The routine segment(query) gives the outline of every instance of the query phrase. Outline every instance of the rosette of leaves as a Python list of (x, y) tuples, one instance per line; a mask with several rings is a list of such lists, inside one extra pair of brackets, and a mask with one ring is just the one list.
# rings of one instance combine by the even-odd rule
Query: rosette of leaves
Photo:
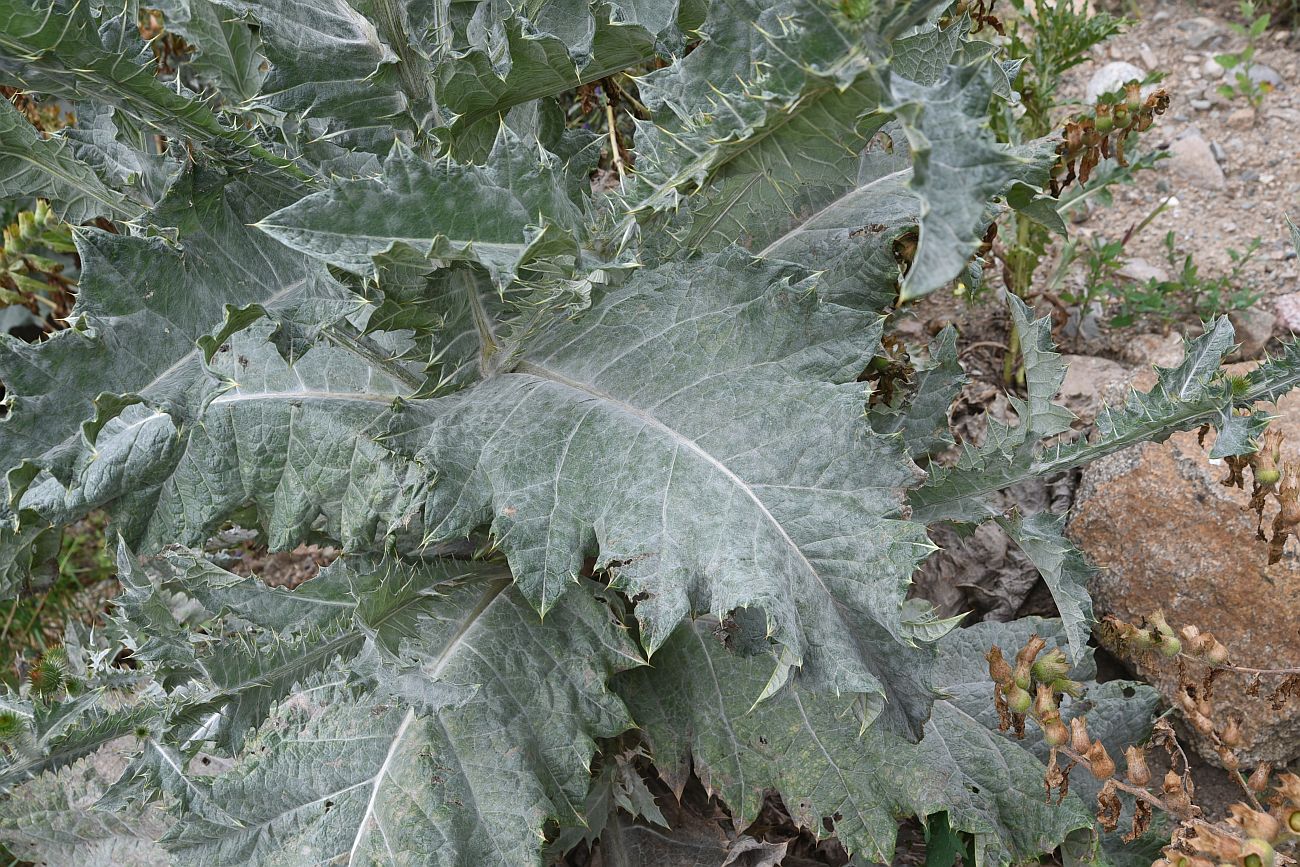
[[(5, 787), (88, 776), (85, 761), (114, 750), (126, 768), (97, 794), (96, 817), (148, 814), (152, 838), (121, 832), (112, 844), (175, 863), (540, 864), (549, 843), (598, 827), (609, 773), (591, 771), (615, 741), (638, 740), (669, 782), (689, 763), (742, 821), (773, 788), (815, 834), (836, 833), (849, 850), (888, 859), (898, 818), (943, 813), (989, 863), (1018, 862), (1093, 833), (1080, 804), (1034, 805), (996, 792), (1039, 790), (1040, 760), (952, 702), (948, 623), (906, 593), (932, 523), (1000, 520), (1043, 570), (1063, 616), (1062, 633), (1080, 661), (1089, 616), (1082, 563), (1050, 516), (992, 514), (985, 497), (1006, 485), (1179, 429), (1218, 422), (1224, 447), (1248, 450), (1259, 420), (1235, 410), (1288, 389), (1298, 374), (1290, 354), (1237, 381), (1217, 372), (1232, 330), (1213, 324), (1154, 391), (1103, 418), (1095, 442), (1058, 443), (1070, 420), (1051, 400), (1063, 373), (1046, 325), (1013, 300), (1028, 381), (1019, 419), (947, 471), (918, 469), (948, 442), (946, 411), (962, 380), (952, 333), (937, 337), (909, 384), (874, 402), (865, 378), (892, 307), (963, 274), (1007, 192), (1045, 183), (1052, 145), (999, 146), (986, 123), (1013, 72), (935, 2), (818, 3), (329, 4), (192, 0), (160, 9), (188, 46), (202, 96), (157, 77), (134, 8), (0, 0), (0, 78), (68, 101), (84, 124), (44, 138), (11, 123), (0, 158), (5, 193), (44, 197), (75, 229), (82, 270), (71, 327), (36, 345), (1, 337), (4, 589), (20, 593), (61, 527), (97, 507), (112, 515), (123, 586), (104, 645), (74, 647), (60, 687), (7, 695)], [(564, 127), (554, 99), (577, 86), (645, 67), (630, 173), (613, 193), (595, 195), (589, 178), (606, 136)], [(274, 549), (327, 539), (345, 553), (322, 574), (291, 593), (225, 572), (196, 551), (229, 521), (257, 529)], [(2, 832), (40, 851), (55, 860), (95, 858), (76, 831), (91, 820), (47, 797), (7, 801)], [(1150, 707), (1130, 703), (1134, 727)]]

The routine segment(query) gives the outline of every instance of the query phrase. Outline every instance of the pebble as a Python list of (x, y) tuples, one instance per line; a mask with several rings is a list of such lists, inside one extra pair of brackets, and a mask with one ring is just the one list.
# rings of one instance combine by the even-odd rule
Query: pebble
[(1183, 136), (1171, 144), (1169, 164), (1171, 169), (1194, 186), (1204, 189), (1223, 189), (1227, 183), (1222, 169), (1212, 153), (1208, 142), (1199, 134)]
[(1210, 141), (1210, 149), (1216, 160), (1221, 166), (1227, 162), (1227, 153), (1218, 141)]
[[(1089, 104), (1095, 104), (1101, 94), (1113, 92), (1122, 89), (1125, 84), (1134, 79), (1140, 81), (1147, 75), (1143, 70), (1133, 64), (1121, 61), (1114, 61), (1106, 64), (1094, 73), (1087, 86), (1085, 101)], [(1147, 94), (1152, 88), (1149, 86), (1143, 89), (1143, 95)]]
[(1195, 17), (1181, 21), (1177, 24), (1177, 28), (1182, 31), (1184, 44), (1188, 47), (1194, 49), (1203, 49), (1212, 45), (1222, 42), (1224, 35), (1222, 28), (1217, 21), (1206, 17)]
[(1229, 114), (1226, 121), (1230, 126), (1239, 127), (1249, 127), (1254, 125), (1256, 118), (1254, 111), (1248, 108), (1241, 108), (1233, 111)]
[(1207, 111), (1212, 107), (1212, 103), (1210, 101), (1202, 99), (1194, 99), (1189, 102), (1193, 109), (1200, 111)]
[(1154, 70), (1159, 66), (1159, 62), (1154, 52), (1148, 44), (1142, 43), (1139, 50), (1139, 56), (1143, 64), (1149, 72)]
[(1283, 88), (1285, 84), (1281, 76), (1276, 70), (1269, 66), (1262, 64), (1253, 64), (1248, 71), (1248, 75), (1251, 81), (1258, 85), (1261, 84), (1266, 84), (1276, 90)]
[(1224, 67), (1219, 64), (1212, 56), (1205, 60), (1202, 70), (1205, 76), (1211, 79), (1217, 79), (1222, 78), (1225, 72)]

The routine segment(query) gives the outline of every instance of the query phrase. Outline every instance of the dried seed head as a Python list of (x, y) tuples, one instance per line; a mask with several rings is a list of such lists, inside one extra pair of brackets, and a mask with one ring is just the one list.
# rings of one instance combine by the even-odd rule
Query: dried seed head
[(1151, 773), (1147, 764), (1144, 750), (1137, 746), (1130, 746), (1125, 750), (1126, 770), (1127, 781), (1135, 786), (1144, 787), (1151, 781)]
[(1044, 741), (1054, 748), (1063, 745), (1069, 740), (1069, 732), (1059, 718), (1044, 725)]
[(1216, 639), (1213, 639), (1211, 646), (1205, 651), (1204, 655), (1207, 662), (1214, 666), (1222, 666), (1228, 663), (1229, 659), (1229, 652), (1228, 648)]
[(1271, 763), (1266, 762), (1257, 766), (1247, 781), (1248, 788), (1255, 792), (1262, 792), (1268, 788), (1271, 775), (1272, 767)]
[(1220, 738), (1224, 744), (1231, 748), (1239, 747), (1244, 738), (1239, 718), (1235, 716), (1229, 718), (1229, 721), (1220, 734)]
[(1125, 84), (1126, 108), (1131, 113), (1138, 113), (1143, 106), (1141, 95), (1141, 84), (1135, 80)]
[(1300, 809), (1300, 776), (1288, 772), (1279, 774), (1276, 788), (1278, 797)]
[(1000, 647), (992, 646), (986, 655), (990, 677), (993, 682), (999, 685), (1005, 684), (1012, 680), (1013, 674), (1011, 667), (1005, 660)]
[(1241, 841), (1216, 827), (1201, 824), (1196, 826), (1192, 835), (1185, 840), (1188, 846), (1198, 852), (1221, 861), (1235, 861), (1241, 850)]
[(1088, 733), (1086, 721), (1083, 716), (1075, 716), (1070, 723), (1070, 748), (1081, 755), (1085, 755), (1091, 747), (1091, 739)]
[(1091, 746), (1086, 755), (1089, 764), (1089, 768), (1094, 777), (1099, 780), (1107, 780), (1114, 776), (1116, 767), (1101, 741), (1097, 739)]
[(1271, 842), (1277, 839), (1281, 831), (1281, 824), (1278, 819), (1271, 815), (1254, 810), (1244, 804), (1234, 804), (1228, 807), (1230, 815), (1229, 823), (1241, 829), (1247, 838), (1257, 838)]
[(1183, 777), (1171, 770), (1166, 773), (1162, 783), (1162, 789), (1166, 803), (1175, 814), (1188, 809), (1191, 804), (1191, 796), (1184, 784)]
[(1035, 717), (1044, 722), (1054, 718), (1059, 719), (1059, 712), (1056, 700), (1049, 684), (1038, 684), (1036, 689), (1033, 707), (1033, 713)]

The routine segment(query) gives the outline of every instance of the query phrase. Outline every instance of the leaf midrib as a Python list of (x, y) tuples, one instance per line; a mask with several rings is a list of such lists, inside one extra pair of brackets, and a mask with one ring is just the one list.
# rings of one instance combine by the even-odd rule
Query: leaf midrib
[[(796, 554), (798, 560), (830, 598), (835, 598), (816, 569), (748, 482), (743, 479), (720, 460), (705, 450), (694, 440), (666, 424), (648, 412), (592, 385), (572, 379), (557, 371), (530, 361), (521, 361), (516, 364), (512, 374), (530, 376), (563, 386), (607, 404), (618, 411), (632, 416), (669, 438), (679, 447), (691, 453), (721, 474), (745, 494), (786, 545)], [(799, 652), (800, 660), (797, 664), (802, 664), (802, 651)]]

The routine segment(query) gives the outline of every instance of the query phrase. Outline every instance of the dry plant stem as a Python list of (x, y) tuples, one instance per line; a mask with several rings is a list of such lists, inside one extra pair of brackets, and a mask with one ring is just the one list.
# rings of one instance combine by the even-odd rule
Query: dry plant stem
[(608, 135), (610, 143), (612, 159), (617, 171), (620, 181), (625, 177), (625, 166), (620, 150), (616, 127), (616, 122), (612, 103), (606, 101), (605, 110), (608, 127)]
[(970, 351), (981, 348), (990, 348), (1005, 351), (1007, 347), (1001, 343), (996, 341), (978, 341), (967, 345), (960, 352), (964, 354)]
[(1239, 770), (1233, 770), (1233, 777), (1239, 785), (1247, 797), (1252, 808), (1259, 812), (1268, 812), (1261, 804), (1255, 792), (1251, 790), (1247, 783), (1246, 779)]
[[(1112, 777), (1110, 781), (1120, 790), (1129, 794), (1172, 816), (1177, 816), (1163, 800), (1145, 788), (1134, 786), (1116, 777)], [(1199, 827), (1211, 830), (1217, 834), (1225, 832), (1225, 826), (1215, 824), (1200, 818), (1193, 817), (1182, 821), (1192, 827)], [(1085, 757), (1066, 746), (1055, 748), (1062, 754), (1085, 767), (1090, 769), (1090, 764)], [(1281, 853), (1276, 853), (1276, 864), (1296, 864), (1295, 860)], [(1244, 841), (1246, 839), (1237, 828), (1227, 827), (1228, 831), (1237, 838)], [(1178, 752), (1182, 754), (1181, 746), (1177, 746)]]
[[(1247, 674), (1268, 675), (1289, 675), (1300, 674), (1300, 667), (1282, 668), (1255, 668), (1230, 664), (1210, 666), (1217, 670), (1223, 670)], [(1205, 661), (1181, 652), (1180, 657), (1205, 664)]]

